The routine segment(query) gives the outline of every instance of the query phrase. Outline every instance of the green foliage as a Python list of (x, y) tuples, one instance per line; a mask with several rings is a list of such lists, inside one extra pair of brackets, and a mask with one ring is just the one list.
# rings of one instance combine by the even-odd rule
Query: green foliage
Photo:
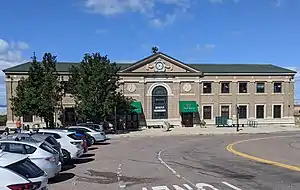
[(53, 118), (54, 110), (58, 103), (61, 97), (61, 86), (58, 79), (58, 74), (56, 70), (56, 56), (53, 56), (49, 53), (45, 53), (43, 57), (42, 63), (37, 62), (36, 55), (33, 56), (31, 65), (29, 69), (28, 76), (26, 79), (22, 78), (19, 83), (16, 89), (16, 96), (11, 98), (12, 104), (12, 108), (15, 115), (20, 117), (29, 114), (35, 115), (45, 119), (47, 128), (50, 122), (50, 127), (53, 127)]
[(0, 126), (5, 126), (7, 121), (7, 115), (0, 115)]
[(85, 120), (89, 119), (95, 121), (100, 121), (110, 115), (114, 113), (115, 106), (121, 110), (126, 110), (128, 103), (126, 98), (121, 94), (117, 93), (119, 76), (117, 74), (120, 68), (114, 63), (111, 63), (107, 56), (101, 56), (100, 53), (95, 53), (93, 54), (85, 54), (83, 59), (79, 66), (73, 66), (70, 70), (71, 75), (69, 81), (73, 88), (73, 94), (77, 106), (76, 109), (78, 114), (80, 118)]

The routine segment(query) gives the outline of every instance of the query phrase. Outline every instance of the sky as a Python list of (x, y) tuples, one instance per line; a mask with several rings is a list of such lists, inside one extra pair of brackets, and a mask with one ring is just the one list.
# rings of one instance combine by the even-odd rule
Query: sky
[[(99, 52), (103, 55), (107, 55), (113, 61), (122, 62), (135, 61), (150, 55), (152, 46), (158, 46), (160, 51), (184, 62), (191, 63), (269, 63), (300, 71), (300, 58), (299, 54), (300, 46), (300, 0), (294, 0), (62, 0), (31, 0), (27, 1), (13, 0), (1, 0), (0, 22), (2, 26), (0, 32), (0, 70), (29, 60), (34, 51), (40, 60), (45, 51), (57, 56), (58, 61), (81, 61), (84, 53)], [(0, 75), (0, 104), (6, 104), (5, 96), (4, 73)], [(300, 100), (300, 86), (299, 75), (297, 74), (295, 84), (296, 88), (295, 97)]]

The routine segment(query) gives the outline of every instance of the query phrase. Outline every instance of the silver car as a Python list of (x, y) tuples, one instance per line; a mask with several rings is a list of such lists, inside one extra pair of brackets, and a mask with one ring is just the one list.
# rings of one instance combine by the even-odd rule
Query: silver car
[(31, 161), (46, 172), (49, 178), (55, 177), (61, 170), (61, 163), (59, 159), (59, 153), (54, 149), (48, 143), (44, 141), (40, 142), (21, 141), (11, 140), (6, 140), (2, 139), (1, 141), (0, 139), (0, 148), (5, 152), (16, 153), (20, 154), (27, 155)]

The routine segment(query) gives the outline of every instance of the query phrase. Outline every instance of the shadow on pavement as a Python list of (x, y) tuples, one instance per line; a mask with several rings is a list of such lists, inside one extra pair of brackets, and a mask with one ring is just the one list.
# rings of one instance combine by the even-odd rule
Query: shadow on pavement
[(83, 159), (79, 159), (73, 160), (70, 162), (73, 164), (82, 164), (91, 162), (95, 160), (94, 158), (81, 158)]
[(66, 171), (72, 169), (76, 167), (74, 164), (66, 163), (66, 164), (62, 166), (61, 172)]
[(54, 184), (66, 181), (73, 178), (75, 175), (76, 174), (70, 173), (61, 173), (59, 174), (53, 178), (51, 180), (50, 178), (48, 183), (50, 184)]
[(97, 147), (92, 147), (88, 148), (89, 152), (91, 150), (96, 150), (100, 148)]
[(109, 142), (98, 142), (93, 145), (108, 145), (112, 143)]
[(80, 157), (83, 158), (87, 158), (95, 156), (96, 155), (91, 153), (89, 154), (84, 154)]

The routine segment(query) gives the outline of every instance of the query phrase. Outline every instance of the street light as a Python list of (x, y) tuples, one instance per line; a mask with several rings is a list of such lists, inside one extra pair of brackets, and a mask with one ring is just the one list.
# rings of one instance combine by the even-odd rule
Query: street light
[(240, 110), (239, 106), (236, 106), (237, 118), (237, 128), (236, 129), (238, 133), (239, 131), (239, 118)]

